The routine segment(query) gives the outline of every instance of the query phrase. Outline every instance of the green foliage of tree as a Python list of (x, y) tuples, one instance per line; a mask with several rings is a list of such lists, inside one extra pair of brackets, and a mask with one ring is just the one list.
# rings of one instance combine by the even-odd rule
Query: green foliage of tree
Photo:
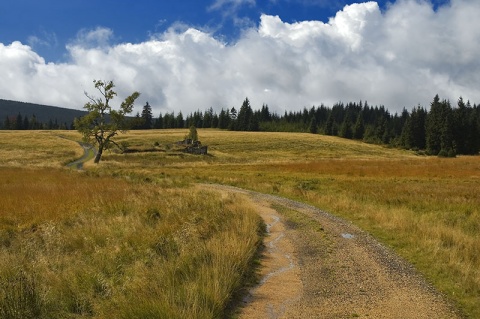
[(438, 95), (436, 95), (431, 105), (430, 111), (427, 118), (426, 125), (426, 143), (427, 153), (432, 155), (447, 156), (451, 157), (456, 155), (455, 151), (453, 133), (453, 114), (451, 106), (449, 102), (445, 100), (441, 101), (440, 100)]
[(353, 138), (355, 139), (362, 140), (364, 136), (365, 131), (365, 127), (363, 117), (363, 112), (360, 112), (357, 117), (355, 124), (353, 128)]
[(230, 114), (230, 118), (233, 120), (236, 120), (237, 118), (237, 109), (236, 111), (235, 107), (232, 107), (229, 113)]
[(253, 116), (253, 112), (250, 105), (248, 98), (246, 98), (243, 103), (238, 113), (234, 130), (241, 131), (248, 131), (251, 118)]
[(230, 125), (231, 118), (230, 117), (229, 110), (224, 110), (222, 109), (218, 117), (218, 128), (221, 129), (227, 129)]
[(194, 142), (198, 141), (198, 135), (197, 128), (193, 125), (189, 127), (189, 132), (186, 138), (192, 140), (192, 142)]
[(268, 105), (263, 104), (259, 116), (259, 121), (262, 122), (267, 122), (272, 120), (272, 116), (270, 113), (268, 106)]
[(175, 119), (175, 128), (183, 128), (185, 127), (185, 123), (183, 115), (181, 111), (177, 114), (177, 115)]
[(478, 136), (477, 113), (475, 109), (471, 107), (470, 102), (465, 103), (462, 97), (460, 97), (457, 103), (457, 107), (453, 111), (453, 129), (456, 152), (459, 154), (467, 154), (472, 155), (479, 152), (478, 141)]
[(17, 116), (15, 123), (15, 130), (20, 130), (24, 129), (23, 126), (23, 119), (21, 114), (19, 113)]
[(114, 90), (115, 85), (112, 80), (107, 82), (99, 80), (94, 80), (93, 82), (96, 89), (100, 93), (101, 97), (97, 98), (89, 95), (85, 92), (85, 94), (90, 101), (86, 103), (84, 107), (89, 113), (85, 116), (75, 120), (75, 128), (82, 134), (85, 141), (92, 143), (97, 147), (97, 153), (93, 163), (99, 163), (101, 159), (104, 150), (108, 149), (113, 146), (121, 148), (113, 139), (120, 132), (125, 132), (131, 127), (126, 115), (132, 113), (135, 100), (139, 97), (140, 93), (134, 92), (122, 102), (118, 110), (113, 108), (110, 104), (112, 100), (117, 94)]
[(326, 135), (330, 135), (331, 136), (336, 135), (335, 128), (335, 121), (334, 117), (333, 112), (330, 112), (325, 125), (325, 130), (324, 130)]
[(430, 110), (426, 124), (426, 145), (428, 154), (435, 155), (439, 154), (441, 147), (441, 137), (442, 115), (442, 108), (438, 94), (434, 98), (434, 99), (430, 106)]
[(177, 127), (176, 126), (176, 124), (174, 112), (170, 113), (166, 113), (163, 118), (163, 128), (168, 129)]
[(5, 130), (9, 130), (11, 128), (11, 124), (10, 119), (7, 115), (4, 121), (3, 127)]
[(339, 135), (341, 137), (350, 139), (353, 137), (353, 133), (352, 126), (351, 116), (349, 112), (347, 112), (341, 125)]
[(425, 149), (426, 145), (426, 124), (427, 112), (424, 108), (418, 107), (413, 109), (411, 116), (412, 127), (413, 135), (413, 143), (412, 147), (419, 149)]
[(317, 134), (318, 132), (318, 127), (317, 122), (315, 116), (312, 116), (310, 122), (309, 126), (308, 131), (313, 134)]
[[(468, 124), (469, 130), (467, 133), (467, 141), (465, 142), (466, 154), (473, 155), (480, 153), (480, 110), (477, 108), (471, 108), (468, 114)], [(469, 104), (466, 106), (469, 107)]]
[(203, 114), (202, 128), (211, 128), (215, 126), (213, 126), (215, 117), (214, 112), (212, 107), (209, 108), (209, 109), (205, 111), (204, 116)]
[(153, 118), (152, 109), (148, 102), (146, 102), (146, 103), (143, 107), (141, 115), (142, 121), (142, 128), (145, 129), (151, 129), (153, 126)]

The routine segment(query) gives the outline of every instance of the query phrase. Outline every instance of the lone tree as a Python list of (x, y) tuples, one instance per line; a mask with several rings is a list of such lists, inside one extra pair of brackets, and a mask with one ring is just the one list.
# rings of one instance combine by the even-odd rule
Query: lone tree
[(189, 133), (186, 138), (192, 140), (192, 142), (197, 142), (198, 140), (198, 133), (196, 128), (193, 124), (189, 129)]
[(134, 92), (121, 103), (119, 110), (115, 110), (110, 105), (110, 101), (118, 94), (113, 90), (115, 86), (112, 80), (107, 82), (98, 80), (93, 81), (95, 87), (101, 94), (101, 98), (96, 98), (85, 92), (85, 94), (90, 101), (83, 106), (89, 113), (81, 118), (75, 120), (75, 127), (83, 136), (84, 140), (97, 146), (97, 153), (93, 163), (99, 163), (104, 150), (109, 149), (112, 145), (122, 149), (113, 139), (119, 132), (125, 133), (129, 127), (129, 122), (125, 116), (132, 112), (135, 100), (139, 97), (140, 93)]
[(151, 129), (153, 125), (153, 120), (152, 109), (148, 102), (146, 102), (146, 104), (143, 108), (141, 115), (142, 121), (143, 119), (142, 128), (145, 129)]

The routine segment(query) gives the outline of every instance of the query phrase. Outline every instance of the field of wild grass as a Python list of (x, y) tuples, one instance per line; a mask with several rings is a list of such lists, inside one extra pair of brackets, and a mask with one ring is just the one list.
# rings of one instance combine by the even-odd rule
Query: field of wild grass
[[(456, 302), (470, 318), (480, 317), (480, 262), (479, 258), (480, 246), (480, 157), (460, 157), (452, 159), (418, 156), (415, 153), (326, 136), (296, 133), (270, 133), (230, 132), (214, 130), (198, 130), (200, 141), (209, 147), (209, 155), (203, 156), (185, 154), (175, 150), (174, 143), (184, 138), (188, 130), (163, 130), (133, 131), (121, 136), (121, 142), (133, 149), (153, 149), (157, 151), (122, 154), (115, 152), (106, 153), (99, 166), (87, 165), (88, 179), (113, 179), (144, 186), (153, 185), (170, 191), (158, 194), (159, 199), (166, 200), (172, 196), (182, 197), (181, 192), (190, 193), (195, 182), (209, 182), (227, 184), (284, 196), (309, 203), (351, 221), (372, 234), (415, 265), (435, 286)], [(61, 167), (70, 156), (65, 152), (77, 152), (80, 147), (72, 143), (59, 148), (58, 153), (49, 154), (56, 164), (47, 164)], [(9, 167), (28, 162), (10, 155), (11, 160), (0, 165)], [(37, 233), (21, 226), (18, 237)], [(38, 168), (46, 157), (42, 159), (31, 158)], [(63, 132), (64, 136), (79, 138), (75, 132)], [(121, 210), (117, 200), (110, 212)], [(41, 135), (51, 141), (56, 139), (46, 132)], [(24, 138), (12, 134), (7, 141)], [(4, 231), (12, 232), (11, 228), (4, 226)], [(0, 145), (0, 156), (5, 147)], [(237, 202), (230, 199), (229, 206)], [(117, 237), (115, 233), (107, 238)], [(244, 209), (241, 204), (236, 209)], [(123, 303), (116, 300), (115, 305)]]
[(61, 167), (73, 160), (80, 157), (83, 153), (77, 142), (62, 137), (62, 133), (58, 131), (10, 131), (0, 130), (0, 165), (5, 166), (15, 166), (19, 167), (23, 166), (52, 167)]
[[(140, 173), (168, 184), (179, 184), (199, 181), (227, 184), (280, 195), (306, 202), (350, 220), (375, 236), (411, 262), (439, 289), (458, 304), (471, 317), (480, 317), (480, 235), (480, 156), (467, 156), (450, 159), (420, 156), (411, 152), (325, 136), (296, 133), (273, 133), (227, 132), (212, 130), (199, 130), (199, 139), (209, 147), (209, 155), (200, 157), (167, 151), (149, 154), (110, 154), (105, 159), (104, 165), (95, 169), (102, 171)], [(122, 138), (133, 147), (157, 144), (165, 146), (183, 138), (187, 130), (131, 132)]]
[(0, 318), (219, 318), (224, 316), (230, 303), (251, 275), (251, 266), (261, 240), (263, 227), (259, 217), (237, 197), (219, 197), (212, 193), (197, 190), (130, 181), (118, 177), (104, 176), (48, 167), (17, 167), (16, 161), (12, 168), (2, 163), (0, 170)]

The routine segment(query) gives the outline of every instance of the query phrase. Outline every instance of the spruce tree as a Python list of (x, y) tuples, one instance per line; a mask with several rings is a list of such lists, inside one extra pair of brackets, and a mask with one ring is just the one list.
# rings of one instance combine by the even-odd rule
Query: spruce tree
[(263, 104), (260, 112), (260, 116), (259, 121), (262, 122), (267, 122), (271, 121), (271, 115), (269, 111), (268, 105)]
[(455, 152), (453, 134), (453, 113), (449, 102), (444, 99), (441, 103), (437, 93), (431, 105), (430, 111), (428, 114), (426, 125), (426, 143), (427, 153), (431, 155), (448, 156), (450, 157), (455, 156)]
[(221, 129), (227, 129), (229, 126), (230, 122), (230, 118), (229, 114), (228, 109), (226, 111), (222, 108), (219, 115), (218, 120), (218, 128)]
[(430, 110), (427, 117), (426, 124), (426, 145), (427, 153), (431, 155), (439, 155), (441, 148), (441, 138), (442, 116), (442, 108), (439, 96), (437, 94), (432, 102), (430, 106)]
[(175, 126), (173, 127), (178, 128), (184, 128), (185, 126), (185, 124), (182, 112), (180, 111), (175, 119), (175, 124), (174, 124)]
[(339, 136), (345, 138), (351, 139), (353, 137), (352, 124), (350, 113), (350, 112), (347, 111), (344, 119), (340, 128)]
[(413, 143), (412, 147), (424, 150), (426, 147), (426, 125), (427, 111), (419, 106), (418, 108), (414, 108), (411, 115), (411, 121), (413, 133)]
[(23, 128), (23, 118), (21, 114), (19, 113), (16, 118), (15, 125), (15, 130), (22, 130)]
[(453, 119), (454, 123), (453, 128), (453, 132), (456, 150), (457, 154), (470, 154), (469, 150), (471, 142), (470, 140), (473, 127), (472, 127), (469, 114), (471, 111), (471, 107), (467, 108), (467, 106), (464, 102), (462, 97), (460, 97), (457, 103), (457, 107), (453, 111)]
[(11, 128), (11, 122), (9, 116), (6, 116), (4, 123), (4, 129), (6, 130), (10, 130)]
[(400, 138), (400, 143), (403, 148), (408, 149), (412, 149), (414, 146), (414, 132), (413, 128), (412, 117), (409, 115), (406, 119), (402, 131)]
[(308, 131), (313, 134), (317, 134), (318, 133), (318, 129), (317, 122), (315, 116), (312, 116), (310, 122), (309, 126)]
[(234, 130), (241, 131), (251, 131), (252, 129), (253, 112), (250, 105), (248, 98), (246, 98), (243, 103), (238, 113), (235, 126), (234, 125)]
[(363, 111), (360, 111), (360, 112), (357, 117), (353, 130), (353, 138), (355, 139), (362, 140), (365, 132), (365, 127), (363, 117)]
[(163, 116), (161, 112), (158, 117), (155, 121), (154, 128), (159, 129), (163, 129), (164, 127), (164, 125)]
[(23, 122), (23, 129), (25, 130), (29, 130), (30, 128), (30, 123), (27, 116), (25, 116)]
[[(38, 124), (37, 121), (35, 114), (33, 114), (31, 119), (30, 121), (30, 125), (31, 129), (36, 130), (34, 129), (38, 129), (39, 122)], [(73, 126), (73, 123), (72, 124)]]
[(153, 125), (153, 120), (152, 109), (148, 102), (145, 103), (147, 104), (143, 106), (143, 109), (141, 115), (143, 121), (142, 128), (145, 129), (151, 129)]
[(332, 111), (330, 111), (325, 125), (325, 129), (324, 130), (326, 135), (329, 135), (332, 136), (337, 134), (334, 134), (334, 129), (335, 121), (334, 116)]
[(469, 154), (475, 155), (479, 153), (480, 151), (480, 110), (478, 107), (474, 107), (472, 110), (470, 117), (471, 127), (472, 127), (470, 141), (471, 141), (470, 150)]
[(456, 155), (453, 132), (453, 127), (454, 123), (453, 118), (453, 111), (451, 107), (450, 102), (445, 100), (441, 103), (442, 107), (442, 113), (441, 140), (441, 156), (453, 157), (457, 156)]
[(212, 126), (213, 116), (214, 118), (214, 112), (212, 107), (211, 107), (206, 111), (205, 112), (203, 116), (202, 127), (205, 128), (211, 128)]

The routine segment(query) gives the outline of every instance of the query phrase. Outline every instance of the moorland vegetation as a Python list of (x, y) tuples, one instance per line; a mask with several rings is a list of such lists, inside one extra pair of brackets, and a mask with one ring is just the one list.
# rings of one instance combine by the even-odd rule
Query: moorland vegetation
[[(62, 167), (74, 154), (61, 152), (62, 147), (54, 147), (55, 142), (74, 150), (76, 144), (55, 134), (37, 134), (37, 147), (24, 152), (14, 150), (23, 144), (21, 132), (1, 136), (16, 145), (10, 149), (5, 142), (1, 145), (0, 186), (0, 318), (222, 318), (229, 310), (228, 306), (246, 283), (253, 280), (252, 265), (259, 249), (263, 232), (263, 223), (250, 207), (236, 196), (218, 197), (213, 193), (166, 183), (148, 183), (92, 172), (76, 172)], [(48, 158), (44, 157), (44, 149), (50, 142), (53, 150)], [(34, 166), (27, 165), (33, 158)]]
[[(317, 134), (270, 132), (245, 132), (198, 128), (199, 138), (209, 146), (209, 156), (196, 156), (179, 152), (169, 147), (188, 133), (188, 129), (136, 130), (118, 136), (118, 142), (140, 150), (155, 147), (157, 152), (124, 153), (108, 151), (99, 165), (86, 164), (83, 172), (69, 171), (63, 166), (81, 155), (82, 150), (75, 141), (82, 138), (76, 131), (0, 131), (1, 202), (6, 203), (0, 213), (0, 275), (3, 282), (0, 308), (7, 309), (13, 304), (25, 306), (22, 311), (40, 311), (46, 317), (72, 316), (101, 318), (106, 313), (114, 313), (118, 318), (153, 317), (163, 314), (178, 318), (187, 311), (198, 314), (197, 318), (221, 317), (233, 295), (244, 282), (244, 277), (229, 275), (234, 280), (225, 287), (223, 281), (211, 281), (225, 273), (247, 274), (261, 239), (262, 224), (240, 197), (222, 198), (196, 188), (195, 183), (220, 183), (283, 196), (308, 203), (351, 221), (370, 233), (408, 260), (436, 287), (457, 304), (464, 313), (473, 318), (480, 316), (478, 297), (480, 293), (479, 240), (480, 220), (480, 165), (477, 156), (460, 156), (456, 158), (427, 157), (415, 152)], [(214, 287), (207, 287), (220, 292), (215, 296), (206, 288), (205, 277)], [(169, 266), (170, 260), (181, 269)]]

